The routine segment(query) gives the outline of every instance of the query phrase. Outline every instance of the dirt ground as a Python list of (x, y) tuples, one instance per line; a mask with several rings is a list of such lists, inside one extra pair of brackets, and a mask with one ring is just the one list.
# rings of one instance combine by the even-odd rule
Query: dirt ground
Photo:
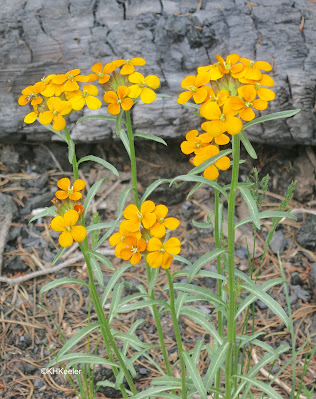
[[(59, 179), (65, 176), (72, 177), (65, 146), (58, 143), (23, 143), (16, 145), (0, 145), (0, 152), (0, 398), (64, 398), (75, 399), (75, 393), (68, 381), (61, 375), (45, 375), (40, 372), (63, 345), (62, 339), (68, 339), (91, 321), (97, 321), (93, 308), (88, 313), (89, 299), (88, 290), (72, 283), (45, 293), (41, 304), (38, 293), (40, 289), (49, 282), (62, 277), (71, 277), (88, 280), (87, 269), (76, 245), (67, 250), (55, 267), (54, 272), (47, 272), (59, 248), (56, 234), (49, 229), (50, 218), (41, 218), (29, 226), (28, 220), (46, 206), (50, 206)], [(316, 162), (315, 147), (280, 148), (255, 145), (259, 159), (253, 160), (243, 153), (241, 158), (245, 160), (241, 165), (240, 181), (246, 181), (256, 166), (260, 178), (270, 174), (269, 188), (261, 210), (276, 210), (292, 180), (297, 180), (297, 188), (290, 205), (297, 217), (297, 221), (289, 220), (282, 221), (271, 244), (260, 274), (259, 283), (281, 276), (276, 255), (279, 250), (290, 289), (291, 301), (296, 337), (296, 348), (300, 347), (311, 334), (311, 343), (297, 358), (297, 387), (307, 353), (316, 339), (316, 259), (315, 251), (316, 207), (315, 188)], [(161, 185), (149, 199), (168, 205), (171, 215), (179, 218), (181, 223), (176, 235), (180, 239), (182, 248), (181, 255), (193, 262), (204, 253), (214, 248), (212, 229), (198, 229), (191, 221), (205, 222), (208, 214), (214, 207), (213, 189), (202, 187), (190, 199), (185, 198), (195, 184), (180, 182), (178, 186)], [(116, 219), (118, 198), (123, 189), (131, 184), (129, 161), (120, 142), (113, 141), (108, 143), (77, 145), (78, 158), (90, 154), (100, 156), (113, 164), (120, 172), (119, 179), (96, 163), (83, 163), (80, 177), (85, 180), (87, 189), (96, 181), (104, 177), (108, 177), (92, 203), (92, 210), (99, 212), (102, 222)], [(136, 142), (138, 169), (139, 191), (143, 192), (156, 178), (170, 178), (187, 173), (192, 167), (179, 148), (179, 141), (170, 141), (167, 148), (157, 143)], [(254, 317), (257, 331), (265, 332), (265, 341), (274, 347), (290, 341), (290, 334), (282, 323), (264, 304), (257, 300)], [(144, 342), (157, 343), (156, 327), (148, 310), (123, 313), (112, 322), (112, 327), (119, 332), (126, 332), (136, 319), (144, 319), (136, 332), (137, 337)], [(236, 266), (244, 272), (248, 272), (247, 244), (251, 250), (254, 244), (252, 225), (247, 226), (239, 235), (236, 244)], [(207, 344), (212, 338), (198, 325), (183, 316), (180, 323), (185, 349), (192, 350), (196, 339), (204, 339)], [(137, 293), (139, 284), (147, 285), (145, 268), (142, 263), (124, 273), (121, 281), (125, 281), (124, 296)], [(137, 387), (141, 390), (149, 386), (151, 379), (159, 375), (145, 358), (140, 358), (137, 367)], [(162, 321), (169, 357), (173, 363), (177, 359), (176, 344), (170, 317), (164, 314)], [(78, 344), (75, 350), (81, 352), (97, 350), (99, 355), (106, 354), (99, 335), (95, 330), (88, 339)], [(265, 220), (256, 235), (255, 269), (257, 268), (271, 222)], [(291, 388), (292, 366), (290, 363), (273, 386), (284, 398), (290, 397), (282, 383)], [(303, 382), (310, 388), (316, 383), (316, 358), (313, 357)], [(158, 299), (167, 299), (165, 274), (161, 270), (155, 290)], [(286, 309), (284, 289), (277, 285), (270, 292)], [(196, 284), (216, 291), (216, 282), (208, 278), (196, 278)], [(272, 376), (289, 360), (290, 353), (286, 353), (273, 365)], [(120, 397), (116, 390), (103, 388), (98, 394), (99, 398)], [(107, 370), (98, 367), (96, 380), (113, 378)], [(201, 357), (199, 367), (202, 374), (208, 366), (208, 356), (206, 350)], [(242, 220), (247, 212), (238, 196), (237, 217)], [(200, 301), (194, 305), (210, 314), (214, 306)], [(221, 172), (219, 182), (229, 184), (230, 172)], [(258, 349), (252, 353), (251, 364), (256, 363), (263, 353)], [(151, 354), (160, 366), (164, 368), (158, 350), (154, 349)], [(108, 254), (114, 254), (107, 240), (101, 250)], [(113, 273), (103, 266), (105, 285)], [(122, 264), (121, 260), (108, 255), (116, 269)], [(180, 270), (184, 264), (173, 262), (172, 271)], [(239, 318), (236, 332), (241, 333), (243, 319)], [(204, 267), (214, 272), (214, 262)], [(105, 307), (106, 314), (109, 309), (109, 302)]]

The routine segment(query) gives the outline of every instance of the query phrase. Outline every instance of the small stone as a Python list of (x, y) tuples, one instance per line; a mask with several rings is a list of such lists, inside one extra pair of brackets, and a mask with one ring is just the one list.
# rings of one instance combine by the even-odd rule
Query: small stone
[(18, 153), (8, 150), (4, 150), (2, 153), (0, 159), (2, 163), (6, 166), (9, 173), (15, 173), (19, 172), (19, 157)]
[(306, 218), (305, 223), (297, 232), (296, 237), (297, 242), (304, 248), (311, 250), (314, 250), (316, 247), (316, 215), (309, 214)]
[(16, 256), (11, 257), (8, 262), (4, 264), (4, 269), (6, 273), (10, 273), (25, 272), (30, 269), (29, 268), (28, 266), (20, 257)]
[(284, 236), (282, 231), (280, 230), (278, 230), (273, 236), (273, 237), (271, 240), (269, 245), (274, 254), (275, 253), (279, 252), (281, 254), (282, 254), (287, 244), (287, 241)]
[(291, 284), (296, 286), (297, 285), (302, 286), (303, 284), (303, 283), (298, 273), (299, 272), (294, 272), (291, 276)]
[(304, 302), (308, 302), (311, 298), (311, 293), (307, 290), (302, 288), (302, 287), (298, 285), (292, 286), (291, 284), (291, 288), (294, 292), (297, 297), (298, 298), (302, 299)]

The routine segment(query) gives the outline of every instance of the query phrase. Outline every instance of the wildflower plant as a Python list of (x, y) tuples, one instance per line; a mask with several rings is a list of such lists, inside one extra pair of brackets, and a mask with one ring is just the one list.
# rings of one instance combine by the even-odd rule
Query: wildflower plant
[[(89, 324), (69, 339), (47, 367), (60, 363), (70, 367), (81, 363), (87, 380), (88, 365), (102, 364), (112, 368), (117, 381), (98, 383), (120, 390), (123, 398), (192, 398), (196, 393), (203, 399), (210, 398), (253, 398), (252, 386), (271, 398), (282, 398), (269, 382), (263, 382), (255, 377), (260, 369), (277, 360), (280, 355), (290, 349), (286, 344), (274, 349), (267, 344), (261, 334), (254, 331), (247, 336), (251, 306), (259, 299), (293, 332), (293, 324), (284, 310), (267, 292), (272, 286), (285, 283), (284, 278), (274, 279), (260, 286), (257, 280), (273, 232), (282, 217), (295, 218), (286, 210), (295, 186), (291, 186), (284, 202), (278, 211), (258, 212), (262, 199), (258, 194), (258, 175), (254, 182), (239, 183), (240, 146), (241, 142), (252, 158), (256, 158), (256, 154), (246, 135), (247, 128), (261, 122), (294, 116), (299, 110), (285, 111), (256, 118), (256, 113), (266, 109), (275, 96), (272, 77), (265, 73), (272, 70), (272, 65), (263, 61), (253, 61), (231, 53), (225, 59), (217, 55), (217, 62), (211, 65), (198, 67), (196, 75), (187, 76), (182, 82), (178, 103), (192, 108), (195, 115), (202, 119), (201, 129), (187, 132), (181, 146), (182, 153), (191, 155), (192, 171), (171, 180), (161, 179), (151, 184), (140, 199), (137, 184), (137, 170), (134, 141), (137, 136), (167, 144), (157, 136), (133, 132), (130, 111), (138, 102), (151, 103), (159, 96), (155, 91), (160, 85), (159, 77), (152, 75), (145, 76), (136, 69), (146, 64), (144, 58), (120, 59), (105, 64), (98, 62), (91, 67), (91, 72), (83, 76), (80, 69), (74, 69), (64, 74), (50, 75), (23, 90), (18, 103), (23, 106), (29, 104), (33, 109), (25, 117), (25, 123), (32, 123), (37, 120), (65, 141), (68, 147), (68, 157), (73, 169), (73, 179), (63, 178), (58, 181), (54, 205), (32, 219), (46, 215), (53, 216), (50, 227), (59, 233), (60, 250), (54, 260), (55, 264), (66, 247), (78, 242), (87, 266), (89, 282), (67, 278), (54, 281), (41, 288), (40, 294), (69, 282), (87, 286), (99, 321)], [(67, 128), (67, 116), (85, 107), (95, 110), (103, 106), (107, 107), (108, 115), (92, 115), (80, 118), (77, 123), (93, 119), (114, 121), (117, 135), (122, 141), (130, 159), (132, 187), (125, 189), (121, 194), (118, 206), (118, 218), (113, 222), (101, 222), (98, 214), (94, 214), (89, 225), (86, 225), (90, 203), (105, 179), (98, 180), (85, 195), (85, 182), (79, 178), (79, 168), (82, 162), (95, 161), (119, 176), (116, 168), (105, 160), (95, 156), (88, 156), (77, 160), (74, 144)], [(181, 221), (169, 215), (166, 204), (156, 204), (148, 198), (159, 185), (167, 183), (173, 186), (178, 180), (196, 183), (188, 198), (204, 184), (214, 190), (215, 208), (208, 216), (208, 223), (200, 224), (201, 228), (210, 228), (210, 215), (214, 214), (214, 238), (216, 249), (206, 253), (193, 263), (181, 256), (181, 243), (176, 233)], [(273, 228), (269, 234), (259, 270), (254, 271), (254, 259), (250, 257), (250, 277), (235, 268), (235, 229), (242, 224), (253, 223), (254, 230), (259, 229), (261, 218), (273, 218)], [(112, 321), (122, 313), (148, 307), (155, 321), (164, 369), (155, 362), (151, 344), (141, 342), (134, 333), (140, 322), (136, 321), (127, 334), (117, 332), (111, 326)], [(196, 340), (194, 351), (187, 351), (183, 343), (179, 326), (179, 315), (184, 315), (202, 327), (211, 338), (211, 343)], [(122, 297), (124, 283), (117, 283), (124, 271), (139, 264), (145, 265), (148, 287), (139, 286), (139, 294)], [(152, 380), (149, 389), (139, 392), (134, 380), (135, 374), (134, 364), (143, 355), (161, 374), (160, 378)], [(74, 346), (96, 329), (100, 331), (106, 350), (106, 357), (93, 353), (70, 352)], [(170, 313), (178, 351), (178, 360), (173, 366), (168, 356), (160, 317), (166, 312)], [(267, 353), (255, 366), (240, 364), (240, 356), (244, 362), (248, 345), (261, 347)], [(159, 273), (165, 273), (168, 283), (169, 301), (156, 300), (154, 289)], [(238, 190), (248, 206), (250, 217), (235, 224), (235, 204)], [(97, 251), (107, 239), (113, 248), (115, 256), (125, 262), (119, 269), (115, 270), (110, 260)], [(202, 276), (217, 280), (218, 294), (192, 284), (193, 278)], [(205, 375), (200, 374), (196, 365), (202, 350), (207, 350), (209, 362)], [(189, 304), (197, 300), (207, 301), (215, 307), (212, 316)], [(222, 238), (223, 202), (228, 201), (228, 235), (227, 242)], [(72, 383), (76, 394), (82, 398), (95, 397), (95, 389), (86, 391), (77, 377), (78, 388)], [(227, 173), (232, 165), (231, 184), (223, 187), (217, 181), (220, 173)], [(114, 272), (105, 288), (100, 263)], [(211, 261), (217, 261), (217, 273), (208, 272), (202, 268)], [(247, 314), (242, 328), (237, 330), (237, 318), (243, 311)], [(175, 260), (187, 266), (175, 273), (171, 266)], [(103, 312), (112, 291), (109, 316)], [(187, 282), (173, 283), (177, 276), (187, 277)], [(135, 353), (131, 358), (126, 357), (129, 346)], [(131, 191), (134, 203), (125, 205)], [(264, 193), (267, 189), (267, 178), (261, 184)], [(99, 296), (95, 279), (103, 293)], [(104, 104), (97, 97), (102, 91)], [(298, 397), (294, 386), (291, 397)], [(175, 368), (179, 365), (180, 373), (175, 374)], [(118, 341), (124, 341), (123, 348)]]

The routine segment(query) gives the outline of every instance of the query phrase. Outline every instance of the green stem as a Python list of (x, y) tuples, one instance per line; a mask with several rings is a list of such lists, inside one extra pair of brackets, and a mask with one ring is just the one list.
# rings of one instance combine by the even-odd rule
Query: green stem
[[(109, 324), (104, 314), (100, 300), (94, 283), (92, 267), (91, 268), (90, 257), (88, 251), (88, 242), (85, 238), (84, 245), (80, 244), (80, 248), (84, 256), (86, 263), (88, 271), (89, 277), (89, 288), (91, 295), (99, 321), (101, 325), (100, 329), (101, 329), (102, 336), (105, 343), (109, 359), (113, 362), (114, 360), (111, 349), (112, 348), (121, 367), (125, 376), (127, 382), (133, 394), (136, 395), (137, 391), (134, 384), (131, 376), (122, 358), (110, 329)], [(125, 399), (128, 397), (125, 389), (122, 383), (120, 388)], [(113, 371), (116, 377), (118, 373), (117, 368), (113, 367)]]
[(168, 280), (169, 287), (170, 301), (170, 309), (171, 317), (175, 334), (176, 341), (179, 355), (181, 370), (182, 391), (181, 389), (182, 399), (187, 399), (186, 385), (185, 364), (183, 357), (183, 350), (180, 330), (176, 313), (175, 306), (175, 299), (173, 283), (172, 277), (168, 269), (166, 269), (166, 272)]
[[(219, 205), (220, 207), (219, 191), (216, 189), (214, 189), (215, 195), (215, 218), (214, 222), (215, 227), (214, 234), (216, 249), (221, 249), (220, 237), (220, 233), (221, 221), (219, 217)], [(221, 311), (218, 311), (218, 328), (219, 334), (222, 339), (224, 334), (223, 327), (223, 315)], [(220, 386), (221, 370), (219, 369), (216, 376), (216, 381), (215, 388), (219, 391)], [(221, 257), (217, 257), (217, 271), (220, 276), (222, 273), (221, 261)], [(221, 299), (222, 295), (222, 280), (218, 280), (218, 295)], [(219, 394), (215, 393), (214, 399), (219, 399)]]
[(236, 324), (235, 320), (236, 306), (236, 294), (235, 271), (234, 255), (235, 253), (235, 223), (234, 219), (235, 215), (235, 205), (239, 172), (240, 144), (240, 138), (238, 134), (232, 138), (233, 150), (233, 164), (231, 186), (228, 204), (228, 277), (229, 299), (228, 313), (227, 336), (227, 341), (229, 345), (227, 352), (225, 370), (225, 379), (226, 399), (231, 399), (232, 389), (233, 355), (236, 344)]
[[(164, 340), (163, 332), (160, 319), (160, 316), (156, 305), (152, 305), (153, 313), (156, 325), (162, 353), (164, 361), (168, 376), (172, 376), (172, 371), (170, 366), (167, 352)], [(150, 267), (146, 260), (145, 260), (147, 275), (148, 282), (150, 282), (151, 278), (151, 272)], [(149, 293), (151, 300), (156, 300), (154, 290), (153, 290)]]
[(140, 204), (138, 196), (137, 183), (137, 172), (136, 159), (135, 152), (134, 139), (130, 114), (130, 111), (125, 111), (126, 117), (126, 123), (129, 142), (130, 152), (131, 167), (132, 179), (133, 194), (135, 205), (139, 208), (140, 208)]
[[(72, 158), (73, 173), (74, 175), (74, 180), (80, 179), (79, 178), (78, 165), (76, 155), (74, 150), (73, 160)], [(72, 140), (68, 129), (66, 125), (64, 129), (66, 140), (67, 138), (67, 143), (72, 142), (74, 141)], [(69, 143), (68, 146), (69, 148)]]

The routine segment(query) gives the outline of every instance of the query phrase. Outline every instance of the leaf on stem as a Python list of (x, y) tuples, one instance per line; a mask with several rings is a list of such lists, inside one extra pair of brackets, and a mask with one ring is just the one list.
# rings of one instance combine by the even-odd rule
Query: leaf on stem
[(105, 167), (105, 168), (110, 170), (114, 175), (118, 177), (119, 175), (119, 174), (116, 168), (110, 163), (97, 156), (90, 155), (82, 158), (78, 161), (78, 165), (83, 162), (90, 161), (98, 163)]

